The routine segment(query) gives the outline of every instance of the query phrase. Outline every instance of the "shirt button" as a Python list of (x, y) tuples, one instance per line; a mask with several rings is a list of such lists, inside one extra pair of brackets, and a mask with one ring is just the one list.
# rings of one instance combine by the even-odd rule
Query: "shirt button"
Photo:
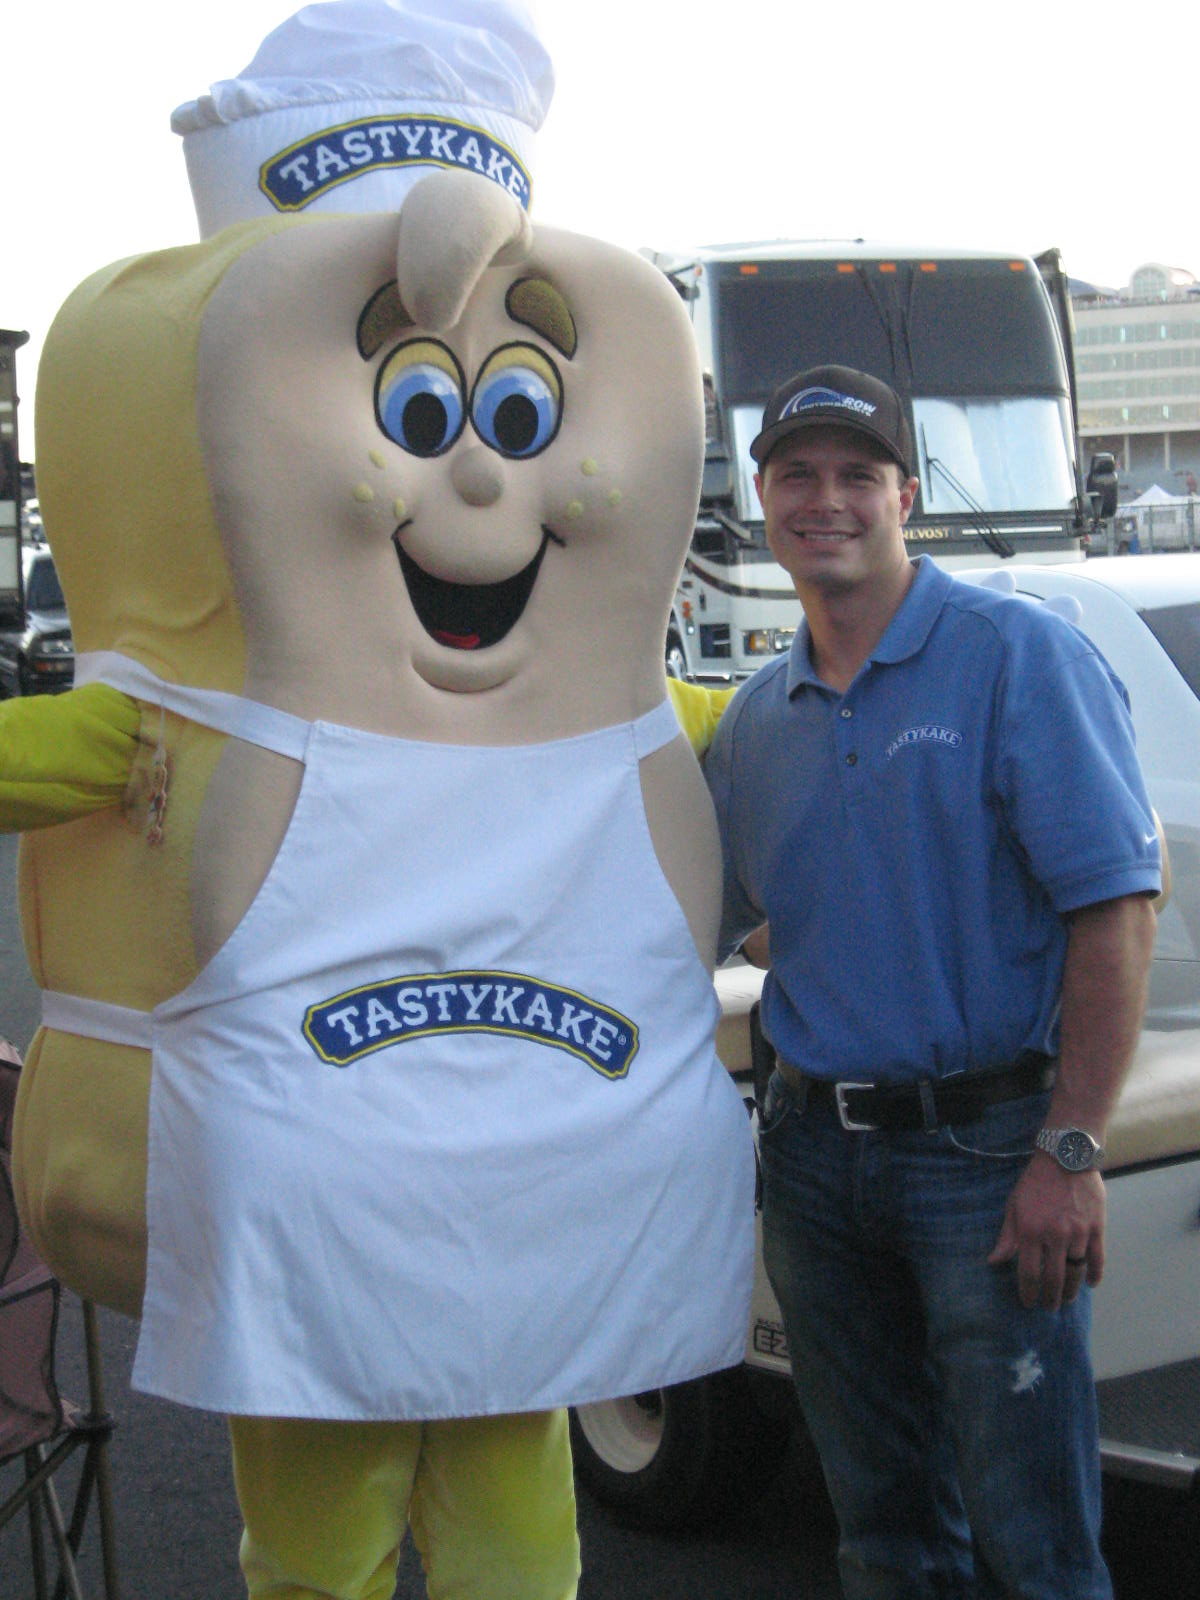
[(852, 752), (845, 757), (846, 765), (853, 766), (857, 763), (857, 757), (856, 753)]
[(845, 719), (849, 719), (853, 716), (853, 712), (850, 708), (844, 707), (840, 711), (840, 716)]

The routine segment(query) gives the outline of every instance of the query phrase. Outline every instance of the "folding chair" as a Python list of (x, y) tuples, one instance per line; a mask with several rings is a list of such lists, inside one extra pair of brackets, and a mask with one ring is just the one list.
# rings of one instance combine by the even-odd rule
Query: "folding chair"
[[(16, 1213), (10, 1173), (11, 1129), (21, 1058), (8, 1042), (0, 1039), (0, 1473), (18, 1475), (17, 1487), (0, 1500), (0, 1529), (25, 1509), (28, 1517), (34, 1600), (84, 1600), (76, 1562), (93, 1493), (96, 1501), (105, 1600), (119, 1600), (111, 1494), (106, 1449), (115, 1423), (105, 1411), (95, 1308), (83, 1302), (84, 1330), (89, 1390), (89, 1407), (83, 1411), (59, 1395), (53, 1370), (61, 1288), (23, 1234)], [(54, 1477), (77, 1452), (82, 1452), (69, 1521), (64, 1519)], [(50, 1588), (55, 1561), (58, 1572)]]

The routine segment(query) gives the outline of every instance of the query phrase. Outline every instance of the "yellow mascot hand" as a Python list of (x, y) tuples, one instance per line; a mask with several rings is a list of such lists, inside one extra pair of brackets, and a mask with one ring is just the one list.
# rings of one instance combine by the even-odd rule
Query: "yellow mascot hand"
[(667, 688), (679, 724), (697, 757), (702, 757), (710, 745), (722, 713), (736, 691), (733, 687), (726, 689), (710, 689), (668, 677)]
[(24, 831), (72, 820), (122, 803), (139, 747), (140, 710), (127, 695), (97, 682), (61, 695), (11, 700), (0, 706), (0, 832)]

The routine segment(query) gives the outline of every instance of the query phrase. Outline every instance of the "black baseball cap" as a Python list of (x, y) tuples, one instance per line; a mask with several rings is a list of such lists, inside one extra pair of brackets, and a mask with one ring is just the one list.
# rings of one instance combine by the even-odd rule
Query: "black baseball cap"
[(874, 439), (901, 467), (907, 477), (912, 477), (913, 441), (903, 406), (897, 394), (879, 379), (851, 368), (834, 364), (808, 369), (792, 376), (776, 389), (764, 409), (762, 429), (750, 445), (750, 453), (761, 468), (778, 442), (804, 427), (835, 425), (852, 429)]

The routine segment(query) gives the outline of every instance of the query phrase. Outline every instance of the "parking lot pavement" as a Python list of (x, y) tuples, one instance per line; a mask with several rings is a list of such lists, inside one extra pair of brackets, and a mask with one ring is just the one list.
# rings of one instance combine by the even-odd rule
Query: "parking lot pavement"
[[(131, 1392), (129, 1383), (137, 1327), (127, 1319), (102, 1311), (99, 1316), (107, 1407), (117, 1422), (110, 1449), (122, 1600), (239, 1600), (245, 1593), (236, 1561), (240, 1522), (233, 1492), (225, 1420)], [(806, 1528), (799, 1517), (787, 1529), (772, 1508), (780, 1504), (774, 1489), (757, 1516), (678, 1536), (624, 1527), (581, 1494), (579, 1517), (585, 1569), (578, 1600), (797, 1600), (834, 1600), (832, 1532), (822, 1516)], [(75, 1296), (63, 1294), (56, 1366), (61, 1389), (72, 1399), (83, 1402), (87, 1393), (81, 1310)], [(18, 1523), (0, 1531), (0, 1598), (26, 1600), (31, 1591), (26, 1540)], [(409, 1542), (404, 1551), (394, 1600), (424, 1600), (425, 1590), (418, 1557)], [(94, 1511), (86, 1531), (80, 1565), (88, 1600), (102, 1593)], [(74, 1483), (74, 1468), (68, 1468), (65, 1481)]]

